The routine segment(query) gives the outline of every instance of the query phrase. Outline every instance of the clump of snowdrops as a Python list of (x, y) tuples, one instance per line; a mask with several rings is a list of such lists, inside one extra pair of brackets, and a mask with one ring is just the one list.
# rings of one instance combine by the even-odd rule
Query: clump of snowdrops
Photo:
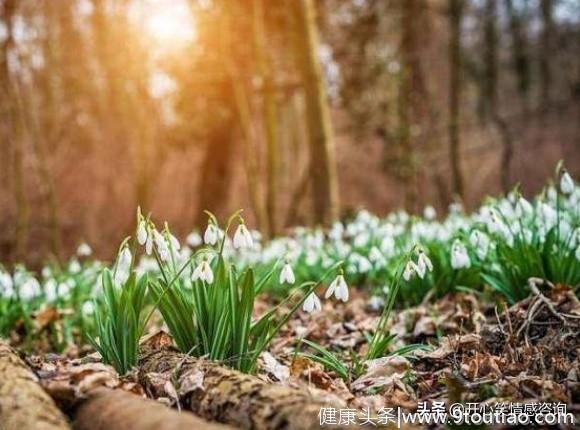
[[(251, 265), (239, 269), (234, 258), (228, 258), (224, 252), (230, 229), (237, 223), (231, 244), (235, 250), (252, 248), (254, 240), (239, 211), (231, 216), (222, 229), (214, 215), (208, 212), (209, 221), (203, 237), (204, 246), (185, 258), (181, 254), (179, 241), (172, 235), (167, 226), (159, 233), (150, 220), (140, 217), (137, 237), (140, 244), (145, 246), (147, 253), (153, 255), (158, 265), (160, 275), (150, 280), (150, 289), (154, 304), (159, 310), (178, 348), (185, 353), (218, 361), (244, 372), (255, 372), (258, 358), (280, 330), (300, 307), (309, 312), (321, 309), (320, 299), (316, 296), (315, 289), (340, 266), (339, 262), (328, 268), (317, 282), (307, 281), (297, 287), (297, 293), (290, 296), (258, 318), (253, 318), (256, 299), (268, 281), (279, 271), (279, 281), (283, 283), (294, 284), (295, 277), (291, 266), (286, 261), (279, 270), (280, 261), (275, 262), (259, 277)], [(341, 274), (331, 284), (329, 291), (338, 299), (346, 301), (348, 297), (348, 289)], [(288, 303), (291, 308), (281, 317), (277, 314), (277, 310)]]
[(139, 349), (139, 341), (143, 334), (148, 319), (144, 315), (148, 282), (147, 274), (138, 275), (134, 269), (134, 260), (128, 245), (128, 240), (125, 240), (121, 246), (114, 267), (110, 270), (106, 268), (101, 272), (102, 293), (94, 302), (95, 336), (89, 336), (90, 342), (101, 355), (103, 362), (111, 365), (121, 374), (125, 374), (137, 364)]
[[(315, 353), (299, 353), (304, 356), (323, 365), (326, 369), (334, 372), (346, 382), (351, 382), (362, 375), (365, 369), (365, 365), (371, 361), (387, 356), (406, 355), (418, 349), (426, 348), (424, 345), (416, 344), (406, 345), (392, 351), (392, 345), (398, 334), (389, 332), (389, 320), (402, 284), (416, 278), (421, 282), (433, 269), (432, 262), (420, 246), (414, 246), (411, 250), (402, 257), (397, 266), (394, 281), (388, 291), (387, 298), (373, 333), (367, 335), (366, 351), (362, 356), (351, 350), (350, 355), (350, 364), (346, 361), (341, 359), (339, 355), (316, 343), (305, 339), (300, 341), (312, 349)], [(412, 258), (416, 257), (416, 261)]]

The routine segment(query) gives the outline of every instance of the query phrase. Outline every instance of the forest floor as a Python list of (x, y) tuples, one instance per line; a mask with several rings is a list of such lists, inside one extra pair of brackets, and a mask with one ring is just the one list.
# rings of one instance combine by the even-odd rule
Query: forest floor
[[(263, 390), (272, 385), (291, 388), (295, 392), (306, 393), (337, 409), (368, 411), (377, 419), (379, 411), (397, 407), (414, 412), (422, 402), (466, 403), (529, 402), (563, 403), (578, 420), (580, 412), (580, 301), (568, 287), (536, 284), (530, 297), (508, 308), (498, 309), (469, 294), (457, 293), (435, 302), (397, 312), (392, 316), (391, 332), (397, 334), (396, 343), (401, 345), (418, 343), (430, 345), (429, 349), (416, 351), (407, 357), (391, 356), (372, 361), (357, 378), (343, 378), (296, 352), (302, 338), (306, 338), (334, 351), (343, 352), (342, 358), (364, 354), (365, 335), (375, 327), (379, 316), (367, 294), (353, 289), (349, 303), (334, 305), (326, 304), (321, 312), (313, 314), (298, 313), (274, 341), (269, 353), (263, 354), (256, 377), (249, 377), (223, 394), (226, 399), (216, 408), (216, 394), (211, 392), (217, 365), (197, 359), (187, 360), (188, 372), (182, 372), (186, 359), (170, 359), (156, 367), (142, 360), (140, 368), (122, 378), (88, 349), (72, 349), (61, 355), (50, 353), (22, 357), (38, 377), (41, 385), (66, 415), (74, 418), (80, 404), (98, 387), (127, 391), (157, 400), (178, 410), (190, 409), (205, 419), (222, 421), (236, 428), (300, 428), (301, 424), (286, 420), (276, 421), (271, 413), (261, 421), (257, 418), (261, 412), (246, 413), (242, 409), (260, 407), (268, 399)], [(171, 345), (171, 340), (165, 332), (154, 328), (142, 344), (145, 354), (178, 354)], [(219, 377), (217, 383), (244, 377), (226, 369)], [(75, 428), (105, 428), (79, 425), (77, 416)], [(251, 386), (249, 394), (243, 392), (246, 381)], [(238, 389), (244, 401), (233, 399)], [(128, 425), (116, 428), (137, 428)]]

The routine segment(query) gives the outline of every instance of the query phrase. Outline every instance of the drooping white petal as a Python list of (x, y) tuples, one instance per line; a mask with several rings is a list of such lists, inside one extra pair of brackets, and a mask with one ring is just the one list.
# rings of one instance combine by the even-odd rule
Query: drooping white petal
[(237, 228), (233, 238), (233, 244), (234, 248), (238, 249), (243, 248), (249, 248), (253, 246), (253, 239), (251, 234), (245, 225), (245, 224), (241, 223)]
[(415, 268), (416, 266), (413, 261), (408, 261), (405, 267), (403, 274), (403, 279), (408, 282), (416, 272)]
[(339, 278), (338, 279), (338, 275), (331, 283), (328, 288), (326, 292), (324, 297), (327, 299), (331, 297), (334, 293), (337, 287)]
[(141, 220), (139, 223), (137, 231), (137, 237), (138, 243), (143, 246), (146, 242), (148, 237), (147, 227), (145, 221)]
[(214, 224), (210, 222), (207, 227), (204, 234), (204, 242), (208, 245), (214, 245), (217, 243), (218, 239), (218, 233), (217, 228)]
[(322, 307), (319, 299), (313, 291), (305, 300), (303, 304), (303, 310), (308, 313), (311, 313), (315, 311), (320, 311)]
[(289, 263), (286, 263), (283, 267), (281, 271), (279, 280), (281, 284), (287, 283), (291, 285), (295, 284), (295, 276), (293, 271), (292, 268)]
[(86, 243), (81, 243), (77, 249), (77, 255), (84, 257), (85, 256), (89, 256), (92, 254), (92, 250), (90, 246)]
[(116, 272), (121, 272), (125, 273), (126, 272), (128, 273), (130, 268), (132, 257), (131, 253), (128, 247), (125, 246), (119, 253), (117, 265)]
[(560, 188), (563, 194), (569, 195), (570, 193), (571, 195), (574, 190), (575, 186), (574, 181), (568, 172), (564, 172), (561, 177), (560, 180)]

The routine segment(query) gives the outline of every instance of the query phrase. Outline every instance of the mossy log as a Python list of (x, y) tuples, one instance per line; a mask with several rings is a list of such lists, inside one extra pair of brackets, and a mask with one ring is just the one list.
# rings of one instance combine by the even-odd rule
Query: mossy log
[(38, 378), (26, 364), (9, 345), (0, 340), (0, 430), (69, 430), (70, 427), (67, 420), (51, 398), (43, 389), (38, 382)]
[[(167, 384), (158, 381), (171, 381), (175, 388), (174, 393), (178, 398), (181, 406), (204, 418), (219, 421), (246, 429), (263, 430), (310, 430), (320, 427), (319, 410), (324, 407), (344, 407), (340, 399), (329, 396), (317, 395), (307, 391), (276, 384), (270, 384), (254, 376), (245, 374), (222, 366), (214, 362), (188, 356), (166, 347), (161, 349), (144, 351), (139, 362), (139, 380), (153, 396), (171, 396), (171, 392), (166, 394)], [(325, 429), (335, 428), (325, 425)]]
[(73, 424), (74, 430), (233, 430), (228, 426), (216, 423), (210, 423), (188, 412), (178, 412), (159, 403), (122, 390), (115, 390), (107, 388), (98, 388), (90, 392), (88, 398), (84, 400), (76, 412)]

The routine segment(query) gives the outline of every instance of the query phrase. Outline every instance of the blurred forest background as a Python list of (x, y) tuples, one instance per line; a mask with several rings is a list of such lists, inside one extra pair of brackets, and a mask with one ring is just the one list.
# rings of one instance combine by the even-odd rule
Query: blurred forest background
[(458, 198), (471, 209), (487, 194), (503, 192), (519, 181), (525, 193), (538, 192), (560, 158), (577, 178), (580, 173), (580, 0), (0, 0), (0, 260), (37, 262), (51, 254), (65, 256), (86, 240), (100, 256), (111, 255), (124, 235), (131, 233), (137, 204), (169, 224), (181, 237), (206, 222), (205, 207), (221, 215), (243, 207), (251, 225), (269, 236), (281, 233), (290, 225), (325, 223), (363, 207), (380, 214), (402, 207), (419, 214), (427, 203), (441, 210)]

